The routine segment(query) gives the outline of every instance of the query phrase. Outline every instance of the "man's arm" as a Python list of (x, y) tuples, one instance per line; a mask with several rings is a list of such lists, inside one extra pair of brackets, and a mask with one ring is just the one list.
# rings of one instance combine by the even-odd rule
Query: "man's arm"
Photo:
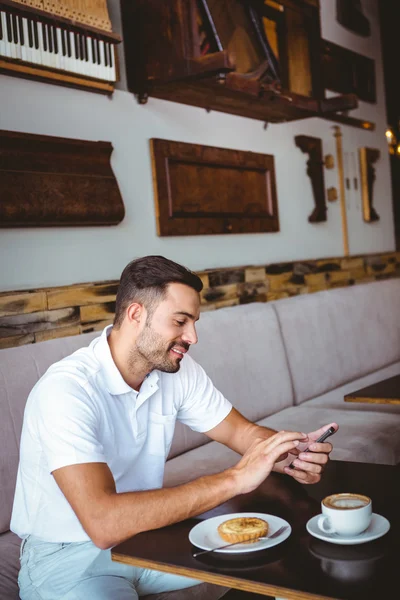
[[(307, 435), (305, 439), (291, 454), (279, 457), (272, 470), (290, 475), (302, 483), (316, 483), (320, 480), (323, 469), (327, 463), (329, 454), (333, 448), (329, 442), (314, 444), (316, 439), (332, 425), (337, 431), (338, 427), (337, 423), (331, 423)], [(242, 455), (256, 438), (267, 440), (277, 432), (273, 430), (250, 422), (233, 407), (227, 417), (217, 426), (206, 433), (210, 438), (227, 446)], [(312, 451), (307, 453), (301, 451), (308, 447)], [(287, 468), (294, 461), (295, 469)]]
[(302, 438), (302, 434), (297, 432), (280, 432), (264, 440), (255, 440), (235, 466), (218, 474), (202, 477), (194, 481), (176, 487), (136, 492), (117, 493), (111, 472), (105, 463), (86, 463), (67, 466), (56, 469), (52, 472), (56, 482), (76, 514), (84, 529), (96, 546), (104, 549), (109, 548), (140, 532), (165, 526), (204, 512), (239, 494), (250, 492), (260, 485), (270, 473), (279, 457), (293, 450)]

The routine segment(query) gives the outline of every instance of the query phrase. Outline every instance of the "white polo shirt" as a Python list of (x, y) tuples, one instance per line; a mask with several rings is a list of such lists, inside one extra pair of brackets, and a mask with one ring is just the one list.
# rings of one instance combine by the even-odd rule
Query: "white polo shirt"
[(158, 488), (162, 487), (165, 462), (170, 449), (176, 418), (196, 431), (205, 432), (219, 424), (229, 413), (232, 406), (214, 386), (200, 365), (187, 355), (182, 359), (180, 370), (174, 374), (154, 371), (144, 380), (139, 393), (127, 385), (113, 361), (107, 339), (111, 326), (90, 344), (51, 366), (31, 391), (26, 404), (21, 440), (19, 465), (11, 524), (11, 530), (22, 538), (30, 534), (50, 542), (76, 542), (90, 540), (51, 474), (56, 469), (69, 465), (96, 462), (105, 462), (112, 472), (118, 493)]

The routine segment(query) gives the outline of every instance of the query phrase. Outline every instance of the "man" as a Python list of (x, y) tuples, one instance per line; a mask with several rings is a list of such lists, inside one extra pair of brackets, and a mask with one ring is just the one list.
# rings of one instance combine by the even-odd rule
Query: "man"
[[(202, 513), (237, 495), (254, 490), (274, 470), (283, 472), (303, 483), (318, 482), (332, 446), (328, 443), (312, 443), (333, 423), (307, 435), (300, 432), (275, 432), (247, 421), (213, 385), (202, 368), (186, 354), (197, 341), (195, 324), (199, 317), (202, 280), (185, 268), (160, 256), (149, 256), (132, 261), (123, 271), (117, 295), (114, 325), (108, 327), (91, 344), (51, 366), (33, 389), (27, 401), (21, 440), (20, 460), (11, 527), (22, 539), (19, 583), (22, 600), (135, 599), (140, 595), (192, 586), (197, 581), (111, 562), (110, 548), (139, 532), (161, 527)], [(233, 468), (171, 488), (162, 488), (164, 466), (170, 447), (176, 418), (240, 453), (242, 457)], [(308, 444), (312, 452), (299, 454)], [(294, 460), (295, 470), (287, 467)]]

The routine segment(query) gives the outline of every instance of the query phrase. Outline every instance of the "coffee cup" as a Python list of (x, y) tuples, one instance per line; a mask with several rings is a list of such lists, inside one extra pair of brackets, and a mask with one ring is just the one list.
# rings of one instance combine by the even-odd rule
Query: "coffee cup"
[(354, 536), (358, 535), (367, 529), (371, 522), (372, 516), (372, 502), (370, 498), (364, 495), (353, 493), (340, 493), (328, 496), (323, 499), (321, 504), (322, 514), (319, 518), (317, 523), (322, 532), (329, 534), (337, 534), (343, 536)]

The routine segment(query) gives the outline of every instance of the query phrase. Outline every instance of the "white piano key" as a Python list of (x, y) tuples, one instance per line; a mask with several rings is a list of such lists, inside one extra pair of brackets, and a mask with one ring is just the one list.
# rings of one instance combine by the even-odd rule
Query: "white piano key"
[(77, 71), (77, 62), (75, 48), (75, 40), (73, 32), (69, 31), (68, 34), (69, 34), (71, 51), (70, 65), (71, 71), (72, 72), (76, 73)]
[(14, 41), (15, 52), (15, 56), (17, 60), (22, 60), (22, 55), (20, 43), (18, 25), (18, 21), (16, 15), (12, 15), (11, 21), (12, 23), (12, 29)]
[(38, 22), (37, 25), (38, 38), (39, 44), (39, 48), (38, 52), (40, 53), (40, 64), (44, 66), (49, 66), (48, 61), (47, 52), (44, 48), (44, 42), (43, 35), (44, 35), (42, 23)]
[(22, 53), (23, 59), (27, 62), (32, 62), (32, 50), (29, 44), (28, 22), (26, 18), (22, 18), (22, 24), (24, 36), (24, 45), (22, 49)]
[(16, 46), (13, 40), (13, 36), (12, 23), (11, 16), (7, 13), (5, 18), (6, 24), (6, 36), (7, 46), (9, 53), (9, 57), (13, 59), (16, 59)]
[[(41, 28), (37, 21), (31, 19), (31, 28), (33, 39), (33, 43), (32, 56), (34, 64), (42, 65), (42, 49), (40, 46), (39, 29)], [(35, 42), (37, 37), (37, 43)]]
[(51, 51), (49, 48), (49, 52), (51, 63), (51, 67), (55, 69), (57, 68), (57, 57), (55, 52), (54, 41), (54, 28), (51, 24), (48, 27), (48, 34), (51, 41)]
[(2, 29), (2, 40), (0, 40), (0, 56), (4, 56), (5, 57), (9, 56), (9, 53), (7, 36), (6, 21), (4, 12), (0, 12), (1, 25)]
[(92, 39), (91, 37), (87, 37), (88, 58), (89, 70), (89, 76), (91, 77), (95, 77), (94, 73), (95, 73), (94, 61), (92, 47)]
[(101, 64), (100, 69), (100, 78), (102, 79), (106, 79), (106, 69), (105, 65), (104, 48), (104, 42), (101, 40), (99, 40), (100, 54), (100, 60)]
[(62, 38), (61, 31), (59, 28), (55, 28), (56, 35), (58, 47), (57, 58), (57, 68), (61, 70), (65, 70), (65, 66), (63, 50), (63, 43)]

